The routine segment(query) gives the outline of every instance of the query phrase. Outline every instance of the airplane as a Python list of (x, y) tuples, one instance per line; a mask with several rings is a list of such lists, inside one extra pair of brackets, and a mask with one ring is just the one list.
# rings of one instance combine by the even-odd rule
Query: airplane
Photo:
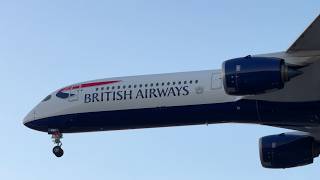
[(225, 123), (243, 123), (263, 125), (288, 129), (292, 132), (260, 137), (259, 144), (260, 161), (264, 168), (289, 168), (312, 164), (314, 160), (320, 153), (320, 52), (320, 14), (291, 46), (286, 51), (267, 54), (247, 56), (224, 61), (221, 70), (207, 70), (199, 71), (109, 78), (77, 83), (59, 89), (50, 94), (31, 110), (23, 120), (23, 124), (29, 128), (48, 133), (52, 138), (55, 145), (52, 150), (56, 157), (60, 157), (64, 154), (61, 141), (64, 133), (74, 133), (100, 131), (125, 130), (131, 129), (210, 124)]

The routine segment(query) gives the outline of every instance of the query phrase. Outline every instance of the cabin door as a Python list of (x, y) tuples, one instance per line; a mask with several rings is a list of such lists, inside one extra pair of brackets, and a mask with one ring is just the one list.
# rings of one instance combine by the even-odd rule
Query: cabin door
[(218, 89), (222, 88), (222, 74), (219, 72), (214, 72), (212, 76), (212, 82), (211, 80), (212, 84), (211, 87), (214, 91), (214, 89)]
[(82, 88), (78, 85), (73, 85), (75, 86), (72, 86), (69, 92), (69, 96), (68, 101), (70, 102), (77, 101), (79, 100), (79, 96), (81, 89)]

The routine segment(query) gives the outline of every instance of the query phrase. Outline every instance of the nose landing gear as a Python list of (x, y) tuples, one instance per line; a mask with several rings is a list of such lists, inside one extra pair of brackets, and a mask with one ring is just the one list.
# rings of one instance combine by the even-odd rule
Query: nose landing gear
[(52, 149), (54, 150), (52, 150), (55, 156), (58, 157), (62, 157), (64, 153), (63, 149), (61, 147), (62, 145), (61, 140), (63, 137), (62, 133), (59, 132), (59, 130), (53, 130), (49, 131), (49, 134), (52, 134), (52, 139), (55, 145), (57, 145)]
[(54, 150), (52, 150), (56, 157), (62, 157), (64, 153), (63, 148), (62, 150), (61, 146), (56, 146), (52, 149)]

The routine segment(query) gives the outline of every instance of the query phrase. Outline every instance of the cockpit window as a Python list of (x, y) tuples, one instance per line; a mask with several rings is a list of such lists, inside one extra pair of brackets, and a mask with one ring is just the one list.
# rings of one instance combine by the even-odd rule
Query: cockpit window
[(49, 95), (43, 99), (42, 102), (43, 102), (47, 101), (51, 99), (51, 95)]

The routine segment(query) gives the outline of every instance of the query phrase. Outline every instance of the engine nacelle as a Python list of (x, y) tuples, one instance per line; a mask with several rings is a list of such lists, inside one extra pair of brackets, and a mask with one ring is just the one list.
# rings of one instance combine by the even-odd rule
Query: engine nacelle
[(301, 72), (297, 70), (291, 68), (286, 65), (283, 59), (276, 58), (262, 57), (254, 57), (249, 56), (242, 58), (238, 58), (225, 61), (222, 68), (223, 72), (223, 76), (224, 88), (227, 94), (232, 95), (248, 95), (259, 94), (264, 93), (270, 90), (277, 89), (282, 89), (287, 81), (296, 76), (301, 74)]
[(301, 166), (313, 163), (313, 159), (319, 155), (320, 148), (319, 143), (315, 141), (313, 137), (305, 135), (279, 134), (281, 135), (274, 135), (263, 137), (261, 138), (259, 143), (260, 153), (260, 158), (262, 166), (266, 168), (289, 168), (294, 167)]

